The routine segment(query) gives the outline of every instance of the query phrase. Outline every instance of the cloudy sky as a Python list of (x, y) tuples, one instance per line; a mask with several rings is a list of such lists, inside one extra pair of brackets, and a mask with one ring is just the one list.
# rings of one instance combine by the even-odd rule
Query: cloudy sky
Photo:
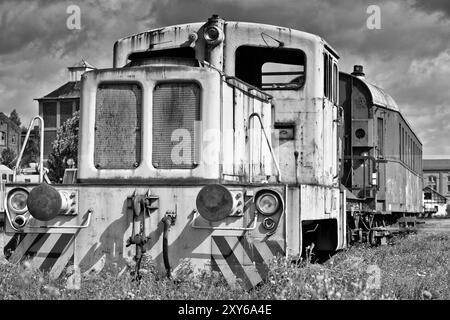
[[(85, 0), (63, 1), (41, 0), (0, 0), (0, 110), (8, 115), (13, 108), (17, 109), (23, 121), (28, 124), (32, 115), (37, 114), (37, 102), (33, 100), (50, 92), (68, 80), (67, 67), (84, 58), (98, 68), (112, 67), (112, 47), (115, 40), (133, 33), (172, 24), (203, 21), (215, 12), (225, 19), (281, 25), (321, 35), (341, 54), (340, 69), (350, 73), (354, 64), (364, 64), (368, 80), (386, 89), (395, 99), (424, 144), (425, 157), (450, 157), (450, 1), (446, 0), (369, 0), (346, 0), (342, 1), (322, 0), (309, 1), (289, 0), (234, 0), (230, 1), (208, 0), (164, 0), (160, 1), (138, 0)], [(381, 10), (381, 30), (371, 30), (366, 27), (368, 5), (378, 5)], [(81, 10), (81, 30), (69, 30), (65, 24), (69, 16), (66, 12), (69, 5), (78, 5)]]

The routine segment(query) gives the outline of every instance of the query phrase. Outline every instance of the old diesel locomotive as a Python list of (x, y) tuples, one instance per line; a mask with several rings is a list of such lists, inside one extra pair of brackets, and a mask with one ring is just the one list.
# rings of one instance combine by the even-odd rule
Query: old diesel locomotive
[(148, 31), (121, 39), (114, 44), (114, 68), (87, 72), (82, 76), (82, 89), (77, 183), (69, 185), (27, 185), (7, 184), (3, 190), (7, 234), (12, 236), (3, 251), (12, 263), (30, 257), (33, 264), (46, 270), (56, 277), (72, 262), (82, 274), (113, 265), (124, 271), (130, 261), (136, 260), (136, 276), (143, 254), (150, 255), (162, 271), (175, 272), (180, 260), (187, 258), (197, 268), (210, 268), (221, 271), (230, 284), (241, 278), (244, 287), (253, 287), (267, 276), (267, 262), (277, 255), (300, 256), (303, 248), (313, 242), (317, 250), (336, 250), (347, 246), (345, 196), (340, 187), (340, 153), (338, 93), (338, 54), (319, 36), (287, 28), (260, 24), (224, 21), (216, 15), (206, 22), (172, 26)]
[(408, 227), (414, 224), (416, 215), (422, 211), (422, 144), (400, 111), (393, 98), (380, 88), (366, 81), (362, 66), (354, 66), (353, 74), (339, 73), (339, 87), (340, 104), (344, 112), (345, 125), (342, 131), (344, 146), (344, 164), (342, 174), (342, 184), (351, 192), (347, 192), (348, 232), (348, 241), (367, 241), (374, 244), (386, 241), (386, 236), (390, 235), (393, 228), (388, 226), (396, 222), (402, 227)]

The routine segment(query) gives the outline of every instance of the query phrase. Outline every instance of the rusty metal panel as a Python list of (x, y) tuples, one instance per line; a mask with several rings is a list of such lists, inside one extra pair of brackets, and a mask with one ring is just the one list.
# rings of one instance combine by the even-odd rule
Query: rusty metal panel
[(125, 169), (137, 167), (141, 158), (141, 124), (142, 102), (142, 89), (139, 85), (130, 83), (111, 83), (107, 84), (99, 84), (96, 97), (95, 140), (94, 162), (97, 169)]
[(190, 169), (195, 167), (198, 162), (198, 145), (196, 127), (196, 122), (200, 120), (200, 96), (201, 90), (198, 84), (193, 82), (173, 82), (159, 84), (154, 88), (153, 99), (153, 124), (152, 163), (155, 168), (162, 169)]

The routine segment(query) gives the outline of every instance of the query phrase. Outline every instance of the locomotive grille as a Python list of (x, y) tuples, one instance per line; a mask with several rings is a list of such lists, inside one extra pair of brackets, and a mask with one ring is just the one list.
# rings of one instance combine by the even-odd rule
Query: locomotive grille
[(97, 90), (96, 101), (95, 149), (94, 154), (94, 163), (98, 169), (130, 169), (138, 166), (141, 158), (141, 125), (142, 103), (142, 88), (136, 84), (121, 84), (100, 84)]
[(196, 136), (196, 121), (200, 120), (200, 88), (197, 83), (187, 82), (180, 82), (176, 83), (166, 83), (157, 85), (154, 90), (153, 97), (153, 124), (152, 163), (155, 168), (162, 169), (190, 169), (195, 167), (198, 151)]

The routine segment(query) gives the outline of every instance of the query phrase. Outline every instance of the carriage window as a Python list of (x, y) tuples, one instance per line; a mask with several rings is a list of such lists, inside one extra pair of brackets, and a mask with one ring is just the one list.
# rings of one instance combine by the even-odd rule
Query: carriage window
[(378, 138), (378, 148), (379, 154), (381, 157), (384, 153), (384, 125), (383, 118), (378, 118), (377, 120)]
[(242, 46), (236, 50), (236, 68), (235, 73), (236, 77), (250, 84), (263, 90), (297, 90), (303, 87), (305, 82), (305, 64), (306, 58), (303, 51), (296, 49)]

